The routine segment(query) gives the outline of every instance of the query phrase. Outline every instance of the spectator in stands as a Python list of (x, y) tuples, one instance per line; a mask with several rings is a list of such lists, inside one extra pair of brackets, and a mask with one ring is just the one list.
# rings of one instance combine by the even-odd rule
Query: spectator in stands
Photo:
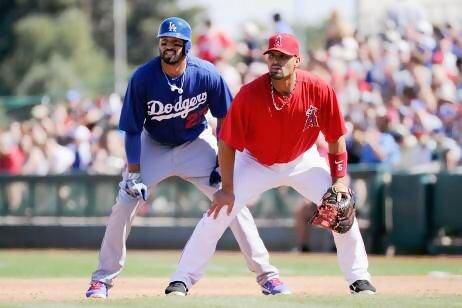
[(339, 10), (333, 10), (327, 23), (325, 34), (325, 48), (328, 49), (333, 46), (337, 44), (342, 44), (343, 40), (349, 37), (353, 37), (353, 30), (351, 26), (341, 17)]
[(228, 61), (234, 56), (235, 52), (235, 44), (233, 40), (223, 31), (214, 26), (211, 19), (206, 19), (204, 22), (204, 27), (202, 31), (198, 36), (196, 40), (195, 48), (197, 49), (197, 53), (198, 57), (208, 61), (215, 64), (217, 61), (221, 60)]
[[(15, 143), (11, 133), (9, 131), (1, 132), (0, 130), (0, 175), (18, 175), (21, 173), (24, 160), (24, 154), (17, 144)], [(9, 207), (8, 210), (12, 213), (20, 207), (22, 200), (22, 195), (24, 190), (24, 186), (22, 183), (14, 182), (6, 186), (5, 190), (6, 194), (6, 198), (8, 201), (8, 205), (3, 205)]]
[(235, 95), (239, 90), (242, 85), (242, 79), (240, 74), (238, 70), (232, 65), (227, 61), (221, 60), (220, 58), (215, 64), (216, 67), (228, 85), (230, 89), (232, 94)]
[(261, 36), (260, 31), (255, 23), (251, 22), (246, 22), (243, 27), (243, 33), (242, 42), (238, 43), (237, 53), (241, 56), (243, 64), (244, 62), (246, 68), (252, 63), (256, 61), (261, 61), (262, 57), (262, 51), (260, 50)]
[(48, 159), (45, 153), (45, 147), (48, 137), (46, 132), (42, 126), (38, 123), (34, 123), (31, 128), (30, 134), (31, 138), (29, 146), (31, 147), (27, 150), (28, 155), (21, 171), (25, 174), (40, 175), (44, 175), (48, 174), (49, 170)]
[(21, 173), (23, 164), (25, 159), (23, 153), (20, 149), (17, 144), (15, 144), (11, 135), (8, 131), (0, 133), (0, 174), (17, 175)]
[(73, 142), (69, 145), (70, 149), (74, 152), (74, 161), (72, 166), (72, 170), (77, 171), (82, 171), (86, 170), (89, 165), (91, 161), (90, 140), (91, 134), (89, 130), (86, 126), (80, 125), (75, 128), (72, 136)]
[(271, 17), (273, 18), (274, 26), (274, 33), (286, 33), (293, 34), (293, 30), (291, 26), (284, 20), (283, 19), (280, 13), (276, 13)]
[(412, 134), (408, 129), (401, 125), (394, 133), (394, 136), (400, 148), (400, 160), (396, 167), (397, 169), (405, 171), (414, 172), (437, 171), (438, 166), (432, 162), (433, 150), (435, 143), (431, 141), (428, 134), (422, 132)]
[(90, 173), (105, 174), (119, 174), (123, 169), (125, 165), (125, 154), (123, 150), (124, 146), (122, 140), (118, 131), (114, 130), (110, 130), (103, 133), (102, 137), (96, 145), (93, 155), (94, 158), (89, 169)]
[(380, 164), (389, 168), (395, 167), (399, 162), (399, 147), (391, 134), (390, 134), (388, 129), (389, 119), (386, 115), (378, 115), (376, 119), (376, 127), (371, 127), (364, 132), (363, 144), (361, 151), (360, 162), (370, 164)]
[[(436, 26), (430, 23), (420, 6), (405, 2), (392, 5), (387, 12), (388, 19), (385, 23), (381, 33), (361, 37), (342, 19), (337, 11), (332, 12), (325, 34), (325, 48), (309, 51), (305, 68), (318, 75), (332, 85), (338, 93), (350, 132), (347, 139), (350, 162), (370, 162), (379, 163), (381, 155), (374, 143), (381, 139), (382, 146), (393, 145), (392, 165), (401, 169), (412, 165), (413, 170), (419, 170), (418, 165), (454, 169), (461, 165), (460, 153), (462, 141), (462, 27), (458, 23), (448, 23)], [(62, 167), (51, 166), (62, 146), (75, 151), (74, 169), (95, 172), (113, 172), (120, 167), (120, 151), (109, 149), (111, 143), (123, 149), (117, 141), (109, 143), (105, 141), (109, 131), (116, 127), (120, 116), (121, 100), (117, 94), (91, 100), (72, 88), (67, 94), (66, 104), (52, 103), (33, 107), (31, 119), (12, 124), (8, 130), (0, 134), (8, 134), (21, 153), (27, 172), (42, 174), (67, 172), (66, 162), (59, 163)], [(234, 92), (244, 83), (249, 82), (266, 71), (266, 65), (260, 62), (260, 31), (254, 23), (246, 22), (242, 28), (241, 42), (236, 45), (229, 36), (207, 20), (195, 46), (200, 56), (214, 63), (221, 72)], [(293, 32), (292, 28), (285, 22), (278, 12), (272, 15), (274, 23), (273, 32)], [(381, 132), (375, 127), (384, 115), (388, 118), (388, 132)], [(49, 170), (37, 163), (45, 156)], [(230, 65), (230, 59), (238, 55), (238, 65)], [(86, 140), (76, 141), (76, 135), (88, 135)], [(122, 140), (120, 135), (111, 133), (113, 140)], [(4, 154), (0, 164), (6, 165)], [(427, 160), (429, 150), (432, 161)], [(90, 166), (84, 161), (94, 161)], [(19, 164), (14, 170), (23, 169)], [(33, 137), (34, 127), (38, 130)]]
[(53, 174), (62, 174), (70, 171), (75, 158), (72, 150), (64, 146), (59, 144), (53, 136), (50, 136), (46, 142), (45, 148), (45, 152), (49, 168), (48, 173)]

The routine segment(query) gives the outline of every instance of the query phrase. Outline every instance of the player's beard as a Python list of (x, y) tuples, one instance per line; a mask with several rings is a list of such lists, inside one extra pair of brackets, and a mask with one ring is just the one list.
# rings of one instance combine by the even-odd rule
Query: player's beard
[(285, 78), (289, 75), (287, 71), (283, 66), (278, 65), (274, 65), (269, 67), (269, 72), (271, 79), (276, 80), (281, 80)]
[(281, 70), (275, 70), (277, 71), (271, 70), (269, 72), (271, 79), (276, 80), (281, 80), (286, 78), (290, 75), (286, 72), (285, 73), (283, 68), (279, 69)]
[(280, 66), (279, 65), (279, 70), (276, 66), (275, 68), (269, 67), (269, 74), (271, 79), (274, 80), (281, 80), (285, 79), (290, 78), (291, 75), (295, 73), (295, 68)]
[(280, 80), (284, 79), (284, 75), (283, 72), (271, 72), (270, 70), (270, 75), (271, 79), (276, 80)]
[(179, 63), (183, 58), (184, 56), (182, 52), (171, 55), (168, 54), (169, 51), (175, 51), (173, 50), (168, 50), (168, 49), (163, 52), (163, 54), (159, 49), (159, 52), (161, 60), (167, 64), (172, 65)]

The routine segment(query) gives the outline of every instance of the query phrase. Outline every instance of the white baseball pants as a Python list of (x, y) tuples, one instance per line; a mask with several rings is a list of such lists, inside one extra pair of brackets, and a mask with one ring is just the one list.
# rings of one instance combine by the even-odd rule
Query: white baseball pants
[[(185, 247), (176, 271), (171, 277), (171, 281), (182, 281), (189, 287), (195, 284), (202, 276), (208, 262), (216, 250), (216, 244), (228, 226), (241, 211), (246, 209), (247, 201), (252, 199), (269, 189), (281, 186), (291, 186), (306, 198), (318, 203), (326, 191), (331, 185), (331, 178), (327, 163), (319, 154), (316, 147), (312, 148), (290, 163), (278, 164), (267, 166), (261, 164), (248, 152), (236, 152), (236, 157), (234, 173), (234, 186), (235, 200), (234, 207), (230, 215), (226, 215), (226, 210), (222, 209), (216, 220), (204, 214)], [(370, 280), (370, 275), (368, 271), (368, 260), (364, 245), (356, 219), (353, 225), (348, 233), (342, 234), (332, 232), (337, 249), (337, 255), (340, 268), (349, 284), (359, 279)], [(248, 239), (249, 242), (261, 240), (253, 232), (252, 237)]]
[[(173, 148), (161, 145), (148, 136), (146, 132), (142, 133), (141, 166), (141, 176), (143, 181), (150, 189), (164, 179), (173, 176), (178, 176), (192, 183), (210, 199), (217, 188), (209, 186), (209, 176), (215, 166), (217, 151), (216, 139), (210, 130), (206, 130), (195, 140)], [(138, 200), (131, 197), (122, 189), (126, 176), (125, 172), (124, 179), (121, 183), (116, 202), (112, 209), (106, 228), (100, 251), (98, 268), (92, 275), (92, 280), (101, 281), (111, 286), (113, 279), (119, 275), (123, 268), (126, 256), (126, 240), (130, 232), (131, 226), (138, 207)], [(244, 256), (249, 269), (257, 274), (257, 281), (260, 285), (272, 278), (280, 276), (278, 270), (269, 263), (269, 255), (259, 235), (250, 211), (246, 208), (231, 220), (224, 229), (229, 226), (235, 237)], [(195, 259), (203, 256), (200, 248), (190, 252), (190, 256)], [(202, 276), (205, 267), (197, 267), (198, 272), (193, 272), (192, 276)]]

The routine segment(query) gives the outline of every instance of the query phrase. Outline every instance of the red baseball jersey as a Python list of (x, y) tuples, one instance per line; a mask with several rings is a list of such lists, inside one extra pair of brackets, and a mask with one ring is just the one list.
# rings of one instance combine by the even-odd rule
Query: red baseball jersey
[[(268, 73), (242, 87), (235, 98), (221, 128), (219, 138), (233, 148), (240, 151), (246, 149), (261, 163), (267, 165), (290, 162), (312, 147), (315, 143), (320, 131), (324, 134), (327, 142), (334, 142), (346, 132), (343, 116), (339, 107), (336, 95), (332, 87), (318, 77), (302, 70), (296, 70), (296, 76), (297, 82), (295, 88), (289, 97), (287, 101), (274, 90), (274, 103), (272, 99), (270, 77)], [(286, 104), (280, 111), (275, 108), (274, 104), (279, 108)]]

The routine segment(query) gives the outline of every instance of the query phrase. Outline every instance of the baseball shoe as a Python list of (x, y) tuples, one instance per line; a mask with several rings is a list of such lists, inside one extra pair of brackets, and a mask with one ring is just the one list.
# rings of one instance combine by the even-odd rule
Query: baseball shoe
[(376, 288), (367, 280), (358, 280), (349, 286), (350, 292), (352, 294), (375, 294), (376, 292)]
[(174, 282), (170, 282), (169, 286), (165, 289), (165, 294), (167, 295), (186, 296), (188, 292), (188, 288), (187, 288), (185, 283), (181, 281), (172, 281)]
[(269, 280), (266, 283), (261, 286), (262, 293), (265, 295), (287, 295), (292, 294), (292, 293), (286, 284), (285, 284), (278, 278), (273, 278)]
[(86, 297), (89, 298), (97, 298), (106, 299), (108, 296), (108, 288), (106, 284), (102, 282), (98, 281), (91, 281), (90, 286), (86, 293)]

